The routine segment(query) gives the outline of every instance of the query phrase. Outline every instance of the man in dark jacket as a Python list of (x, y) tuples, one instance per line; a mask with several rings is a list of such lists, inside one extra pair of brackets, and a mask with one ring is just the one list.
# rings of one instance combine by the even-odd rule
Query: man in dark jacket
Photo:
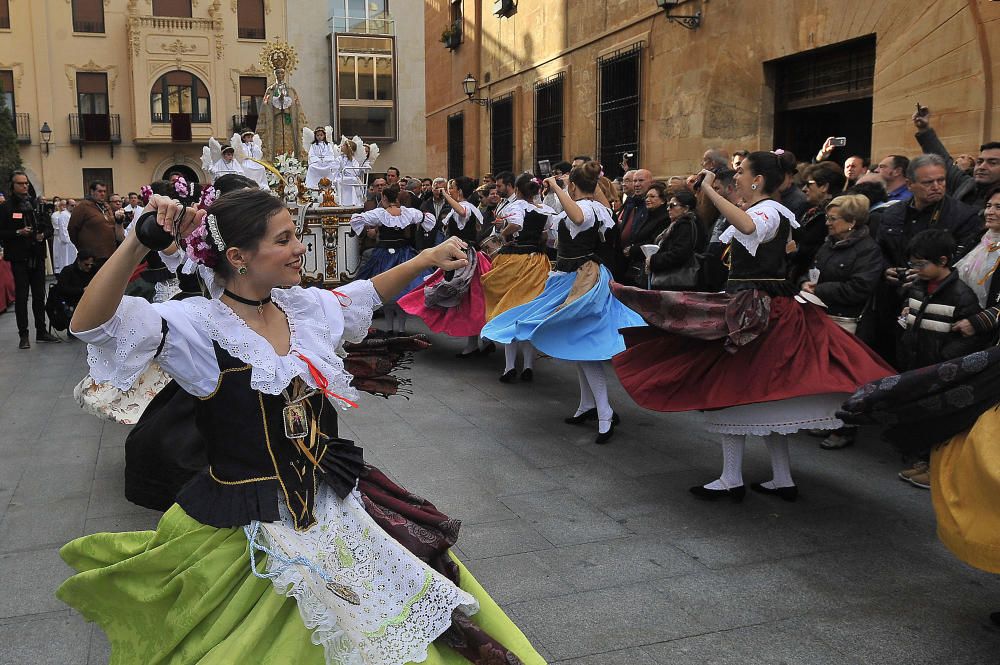
[(811, 206), (805, 194), (795, 183), (798, 166), (794, 153), (783, 149), (778, 155), (780, 163), (785, 175), (784, 182), (779, 189), (780, 201), (783, 205), (794, 213), (797, 221), (801, 221)]
[(36, 199), (29, 194), (30, 184), (27, 175), (21, 171), (15, 171), (12, 176), (10, 197), (0, 205), (0, 240), (4, 247), (4, 258), (11, 263), (15, 282), (15, 313), (19, 336), (19, 349), (30, 349), (27, 305), (29, 290), (31, 295), (33, 316), (37, 342), (59, 342), (60, 340), (48, 333), (45, 315), (45, 271), (46, 241), (53, 237), (53, 229), (49, 215), (40, 210)]
[(906, 266), (906, 248), (910, 240), (921, 231), (934, 228), (948, 231), (957, 242), (956, 259), (962, 256), (976, 245), (982, 231), (982, 221), (975, 209), (946, 194), (946, 164), (943, 158), (933, 153), (915, 157), (909, 164), (907, 175), (908, 186), (914, 195), (910, 203), (902, 203), (889, 207), (883, 215), (877, 239), (890, 267), (885, 274), (887, 280), (895, 285), (898, 281), (896, 269)]
[(956, 165), (953, 159), (930, 125), (930, 110), (921, 106), (912, 118), (917, 129), (916, 138), (924, 152), (939, 155), (945, 160), (947, 167), (947, 191), (950, 196), (980, 211), (984, 210), (987, 192), (1000, 183), (1000, 142), (995, 141), (987, 142), (980, 147), (980, 153), (971, 176)]
[(112, 211), (107, 203), (107, 186), (102, 181), (95, 181), (90, 184), (88, 197), (79, 203), (73, 211), (68, 224), (68, 232), (71, 240), (78, 250), (94, 255), (98, 270), (115, 250), (124, 237), (124, 226), (117, 222)]
[(635, 239), (643, 237), (642, 230), (648, 216), (648, 210), (646, 206), (646, 194), (652, 184), (652, 173), (646, 169), (636, 169), (633, 173), (633, 195), (627, 198), (619, 214), (617, 228), (619, 232), (619, 236), (615, 249), (615, 266), (609, 266), (619, 282), (630, 285), (635, 285), (635, 280), (628, 277), (629, 266), (633, 264), (630, 254), (631, 247), (635, 244)]
[(435, 246), (444, 240), (442, 220), (452, 211), (444, 196), (444, 192), (447, 182), (445, 178), (434, 178), (432, 185), (432, 195), (430, 199), (422, 204), (420, 208), (422, 212), (434, 215), (435, 219), (435, 225), (429, 233), (418, 226), (415, 233), (415, 245), (418, 252), (425, 248)]

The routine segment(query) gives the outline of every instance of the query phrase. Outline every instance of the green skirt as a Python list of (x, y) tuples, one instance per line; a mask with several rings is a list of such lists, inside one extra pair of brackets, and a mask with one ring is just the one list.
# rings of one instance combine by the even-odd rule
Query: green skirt
[[(79, 573), (66, 580), (57, 591), (57, 597), (103, 628), (113, 648), (109, 665), (229, 665), (237, 663), (325, 665), (324, 649), (314, 644), (293, 599), (277, 594), (270, 580), (258, 578), (250, 573), (247, 538), (241, 528), (220, 529), (200, 524), (175, 504), (162, 516), (156, 531), (101, 533), (76, 539), (63, 547), (60, 556)], [(461, 588), (479, 600), (480, 610), (472, 620), (517, 655), (527, 665), (544, 664), (544, 660), (459, 561)], [(428, 648), (427, 665), (466, 665), (470, 662), (445, 645), (435, 643)]]

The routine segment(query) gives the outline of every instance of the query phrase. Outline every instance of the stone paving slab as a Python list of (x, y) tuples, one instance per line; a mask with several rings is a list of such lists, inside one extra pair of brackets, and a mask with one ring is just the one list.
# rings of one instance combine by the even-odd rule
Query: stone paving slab
[[(701, 428), (699, 414), (657, 414), (635, 407), (609, 372), (611, 402), (624, 421), (609, 446), (595, 446), (593, 429), (562, 424), (577, 402), (576, 371), (570, 363), (539, 358), (533, 384), (500, 384), (501, 355), (460, 362), (453, 357), (465, 341), (433, 336), (434, 348), (419, 355), (410, 373), (415, 393), (408, 399), (364, 399), (360, 409), (343, 414), (341, 434), (364, 446), (367, 457), (406, 487), (431, 499), (448, 514), (464, 521), (456, 553), (552, 664), (583, 665), (956, 663), (998, 663), (1000, 631), (988, 625), (987, 613), (1000, 609), (1000, 579), (960, 564), (937, 541), (929, 495), (894, 479), (902, 460), (868, 431), (852, 449), (820, 451), (814, 438), (793, 436), (792, 459), (802, 498), (793, 504), (751, 494), (741, 505), (700, 503), (688, 496), (687, 487), (714, 478), (721, 458), (715, 439)], [(17, 350), (12, 314), (0, 315), (0, 665), (55, 663), (101, 665), (110, 657), (106, 637), (56, 600), (53, 591), (70, 572), (56, 552), (68, 540), (90, 532), (154, 529), (159, 514), (129, 504), (122, 495), (123, 444), (129, 428), (88, 417), (73, 403), (72, 389), (86, 371), (85, 350), (79, 342)], [(765, 480), (769, 469), (764, 445), (752, 440), (746, 452), (746, 479)]]

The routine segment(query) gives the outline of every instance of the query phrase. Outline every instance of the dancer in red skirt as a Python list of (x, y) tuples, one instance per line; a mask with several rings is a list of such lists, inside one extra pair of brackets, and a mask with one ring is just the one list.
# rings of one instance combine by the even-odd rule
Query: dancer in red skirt
[(745, 212), (712, 189), (715, 174), (705, 170), (702, 189), (731, 225), (719, 239), (732, 245), (732, 266), (724, 294), (649, 291), (612, 284), (615, 295), (644, 318), (651, 326), (623, 330), (627, 349), (612, 360), (623, 385), (640, 406), (661, 412), (705, 410), (708, 430), (722, 434), (723, 470), (719, 479), (690, 489), (697, 498), (742, 500), (745, 492), (741, 468), (746, 435), (763, 436), (771, 456), (773, 479), (750, 486), (756, 491), (793, 501), (798, 492), (791, 474), (786, 435), (802, 429), (837, 429), (843, 423), (834, 416), (839, 404), (860, 385), (894, 373), (869, 348), (833, 323), (818, 306), (797, 302), (792, 285), (786, 279), (786, 245), (791, 229), (798, 226), (793, 213), (773, 199), (783, 178), (778, 156), (769, 152), (753, 152), (735, 174), (738, 192), (748, 204)]

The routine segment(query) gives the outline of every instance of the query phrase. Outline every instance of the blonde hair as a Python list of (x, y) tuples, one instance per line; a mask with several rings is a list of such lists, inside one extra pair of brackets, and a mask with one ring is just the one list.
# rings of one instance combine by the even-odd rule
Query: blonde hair
[(605, 176), (599, 176), (597, 184), (598, 186), (606, 198), (608, 202), (613, 202), (616, 197), (614, 186), (610, 179)]
[(826, 212), (833, 208), (838, 208), (842, 217), (847, 221), (857, 225), (866, 225), (869, 215), (870, 201), (866, 196), (859, 194), (843, 195), (836, 197), (826, 205)]
[(344, 139), (342, 142), (340, 147), (342, 152), (348, 159), (352, 159), (355, 155), (355, 146), (353, 142), (348, 139)]

